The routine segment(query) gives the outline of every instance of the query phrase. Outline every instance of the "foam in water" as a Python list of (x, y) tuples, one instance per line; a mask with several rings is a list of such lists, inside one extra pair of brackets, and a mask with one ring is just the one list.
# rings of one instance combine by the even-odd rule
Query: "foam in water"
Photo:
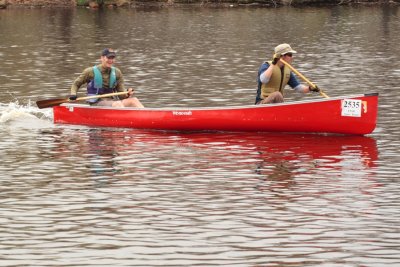
[(20, 105), (17, 101), (6, 104), (0, 103), (0, 125), (6, 125), (10, 127), (38, 128), (44, 128), (53, 127), (53, 118), (52, 109), (40, 109), (33, 105), (29, 101), (27, 105)]

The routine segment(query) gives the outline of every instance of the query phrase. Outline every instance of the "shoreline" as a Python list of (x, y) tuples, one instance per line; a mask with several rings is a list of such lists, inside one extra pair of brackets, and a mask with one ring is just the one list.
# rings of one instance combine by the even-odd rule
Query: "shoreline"
[(277, 8), (285, 6), (295, 7), (324, 6), (365, 6), (388, 5), (400, 5), (400, 0), (377, 0), (373, 1), (361, 0), (285, 0), (278, 0), (274, 1), (268, 0), (228, 0), (222, 1), (214, 0), (210, 1), (206, 0), (194, 0), (189, 2), (185, 2), (181, 0), (160, 0), (156, 1), (136, 0), (0, 0), (0, 9), (11, 8), (70, 8), (83, 7), (95, 9), (102, 8), (151, 8), (196, 7), (223, 8), (242, 7)]

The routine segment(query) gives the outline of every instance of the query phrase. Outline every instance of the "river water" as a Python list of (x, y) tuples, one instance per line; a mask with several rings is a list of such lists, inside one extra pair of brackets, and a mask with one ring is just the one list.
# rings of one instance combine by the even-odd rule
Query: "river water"
[[(85, 9), (16, 9), (0, 10), (0, 155), (0, 266), (195, 266), (400, 266), (400, 167), (399, 116), (400, 40), (399, 7), (371, 7), (291, 8), (270, 9), (248, 8), (209, 9), (205, 8), (127, 9), (96, 11)], [(293, 65), (331, 96), (376, 92), (380, 92), (379, 117), (376, 130), (368, 136), (347, 136), (253, 133), (184, 133), (53, 125), (51, 109), (37, 109), (36, 100), (68, 95), (71, 83), (83, 69), (98, 62), (100, 51), (106, 46), (118, 50), (117, 65), (125, 73), (126, 84), (134, 88), (138, 96), (147, 107), (243, 105), (255, 102), (257, 68), (270, 55), (275, 45), (288, 42), (297, 52)], [(322, 96), (302, 96), (288, 92), (288, 101)]]

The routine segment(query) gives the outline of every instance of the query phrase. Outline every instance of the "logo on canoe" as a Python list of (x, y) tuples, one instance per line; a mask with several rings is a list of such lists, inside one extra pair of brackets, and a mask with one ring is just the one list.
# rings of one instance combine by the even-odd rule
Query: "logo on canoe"
[(191, 116), (192, 114), (192, 112), (190, 111), (172, 111), (173, 115), (180, 116)]

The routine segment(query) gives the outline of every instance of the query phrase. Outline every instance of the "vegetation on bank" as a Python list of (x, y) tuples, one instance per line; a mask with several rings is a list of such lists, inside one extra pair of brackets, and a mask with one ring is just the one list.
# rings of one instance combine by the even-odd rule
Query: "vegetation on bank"
[(0, 8), (5, 8), (8, 6), (27, 6), (32, 7), (61, 6), (85, 6), (93, 8), (110, 7), (124, 7), (147, 6), (169, 6), (190, 4), (222, 6), (227, 5), (248, 5), (273, 7), (288, 6), (299, 6), (322, 5), (343, 5), (376, 4), (400, 4), (400, 0), (0, 0)]

